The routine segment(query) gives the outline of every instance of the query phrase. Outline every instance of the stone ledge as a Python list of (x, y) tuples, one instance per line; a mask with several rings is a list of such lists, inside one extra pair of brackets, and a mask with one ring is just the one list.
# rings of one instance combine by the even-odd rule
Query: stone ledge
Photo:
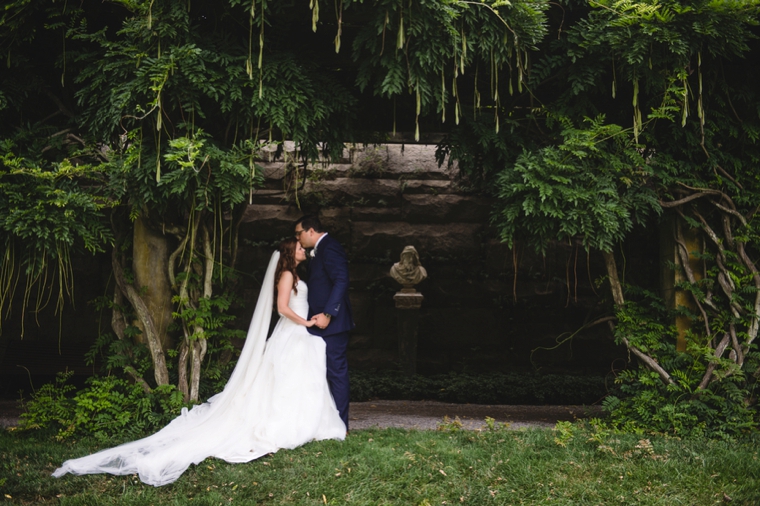
[(466, 253), (473, 253), (479, 251), (480, 247), (479, 233), (484, 225), (458, 223), (446, 224), (414, 224), (403, 222), (354, 222), (352, 224), (352, 236), (351, 249), (356, 256), (378, 257), (383, 255), (389, 249), (391, 258), (397, 258), (405, 246), (410, 245), (414, 246), (423, 257), (428, 255), (441, 256), (453, 255), (460, 256)]

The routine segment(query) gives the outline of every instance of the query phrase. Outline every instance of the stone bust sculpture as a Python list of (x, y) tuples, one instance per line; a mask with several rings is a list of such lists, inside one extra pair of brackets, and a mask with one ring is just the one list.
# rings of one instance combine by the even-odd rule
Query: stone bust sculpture
[(427, 275), (425, 268), (421, 266), (417, 250), (412, 246), (406, 246), (400, 256), (400, 261), (394, 264), (391, 269), (390, 273), (393, 278), (405, 288), (411, 288), (415, 285), (426, 279)]

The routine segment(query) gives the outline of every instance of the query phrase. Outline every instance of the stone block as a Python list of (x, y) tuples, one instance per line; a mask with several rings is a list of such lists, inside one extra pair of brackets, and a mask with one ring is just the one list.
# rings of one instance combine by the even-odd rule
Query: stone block
[(250, 241), (259, 242), (264, 241), (275, 242), (294, 234), (294, 222), (304, 214), (294, 205), (272, 204), (254, 204), (248, 206), (244, 212), (240, 233), (241, 243), (244, 238)]
[(433, 180), (411, 179), (406, 179), (401, 181), (400, 184), (404, 194), (430, 194), (434, 195), (443, 194), (454, 194), (459, 190), (449, 180)]
[(351, 211), (349, 208), (337, 207), (323, 208), (318, 214), (321, 223), (326, 231), (332, 235), (345, 246), (350, 243), (351, 233), (350, 220), (351, 222)]
[(337, 205), (346, 206), (401, 206), (401, 189), (399, 181), (383, 179), (370, 179), (338, 178), (334, 180), (307, 181), (300, 198), (305, 201), (325, 207)]
[(381, 257), (388, 251), (393, 262), (398, 261), (398, 257), (405, 246), (410, 245), (415, 247), (423, 259), (427, 256), (461, 256), (478, 252), (480, 248), (480, 242), (479, 233), (482, 229), (482, 225), (457, 223), (447, 224), (414, 224), (403, 222), (352, 222), (352, 239), (351, 250), (356, 257)]
[(286, 170), (286, 164), (281, 161), (261, 161), (256, 163), (261, 169), (261, 173), (264, 179), (280, 181), (284, 178)]
[(403, 213), (401, 207), (356, 207), (352, 209), (351, 217), (353, 221), (368, 222), (397, 222), (403, 220)]
[(352, 148), (350, 155), (352, 177), (403, 179), (432, 179), (447, 180), (451, 178), (454, 171), (449, 169), (445, 163), (441, 168), (437, 163), (435, 157), (436, 145), (405, 144), (383, 144)]
[(273, 205), (286, 205), (290, 204), (289, 199), (283, 190), (281, 182), (270, 185), (266, 185), (253, 191), (251, 194), (249, 202), (255, 205), (264, 205), (268, 204)]
[(436, 145), (394, 144), (382, 146), (387, 150), (388, 162), (389, 166), (392, 167), (394, 173), (401, 174), (415, 178), (423, 178), (432, 176), (438, 179), (442, 179), (449, 180), (454, 171), (448, 169), (446, 163), (439, 167), (435, 157)]
[(425, 193), (423, 194), (404, 194), (402, 204), (403, 220), (412, 223), (454, 223), (458, 222), (479, 223), (487, 222), (491, 211), (492, 200), (475, 197), (450, 194), (441, 194)]

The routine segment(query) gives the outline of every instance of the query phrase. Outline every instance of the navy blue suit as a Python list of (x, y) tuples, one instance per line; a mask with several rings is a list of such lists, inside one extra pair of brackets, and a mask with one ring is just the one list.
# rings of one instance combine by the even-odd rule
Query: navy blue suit
[(338, 241), (327, 234), (318, 243), (315, 256), (308, 263), (308, 290), (309, 318), (318, 313), (329, 313), (332, 317), (328, 326), (324, 330), (314, 326), (308, 328), (309, 332), (323, 338), (326, 343), (327, 367), (327, 378), (330, 389), (341, 417), (348, 428), (349, 382), (347, 360), (347, 351), (350, 331), (355, 326), (352, 315), (348, 292), (349, 288), (348, 262), (346, 253)]

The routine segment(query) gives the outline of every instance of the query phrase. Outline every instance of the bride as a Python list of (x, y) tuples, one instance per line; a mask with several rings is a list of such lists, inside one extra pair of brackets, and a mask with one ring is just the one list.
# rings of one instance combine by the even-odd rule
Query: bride
[[(160, 431), (148, 437), (76, 459), (67, 460), (52, 476), (108, 473), (119, 475), (138, 474), (143, 483), (159, 486), (173, 482), (192, 464), (198, 464), (209, 456), (235, 463), (251, 461), (282, 448), (291, 449), (313, 440), (333, 439), (344, 440), (346, 428), (338, 413), (326, 379), (325, 341), (306, 332), (315, 323), (306, 319), (308, 313), (307, 286), (296, 274), (296, 266), (307, 258), (305, 251), (295, 238), (284, 240), (271, 258), (244, 346), (237, 364), (223, 391), (189, 411), (184, 407), (181, 414)], [(271, 336), (267, 339), (275, 293), (280, 318)]]

